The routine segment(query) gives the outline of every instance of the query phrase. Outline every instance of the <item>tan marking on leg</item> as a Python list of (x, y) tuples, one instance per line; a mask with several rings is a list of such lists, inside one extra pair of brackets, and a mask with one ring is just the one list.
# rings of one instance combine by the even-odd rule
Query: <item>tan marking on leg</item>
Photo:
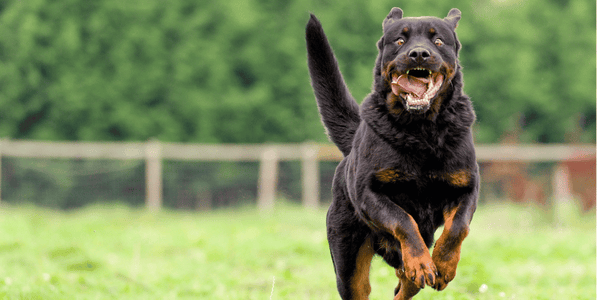
[(354, 274), (351, 279), (351, 286), (353, 298), (355, 300), (363, 300), (367, 299), (371, 291), (369, 280), (369, 275), (372, 258), (375, 252), (372, 246), (372, 240), (368, 237), (360, 248), (357, 255), (356, 262), (356, 266)]
[[(435, 264), (439, 275), (436, 278), (434, 288), (438, 290), (442, 290), (446, 288), (449, 282), (454, 279), (458, 263), (460, 259), (460, 252), (462, 243), (468, 234), (468, 228), (464, 229), (452, 228), (455, 215), (458, 209), (458, 206), (448, 211), (444, 212), (445, 223), (444, 224), (444, 229), (441, 236), (436, 242), (433, 252), (432, 258)], [(454, 230), (460, 230), (457, 235), (450, 232)]]
[(409, 300), (419, 292), (420, 288), (415, 285), (408, 277), (407, 279), (405, 272), (400, 270), (396, 269), (396, 276), (400, 279), (397, 287), (398, 291), (393, 300)]
[[(434, 286), (436, 269), (428, 249), (419, 233), (418, 226), (412, 217), (409, 217), (410, 225), (406, 224), (404, 225), (411, 228), (405, 228), (404, 232), (409, 232), (405, 234), (395, 231), (394, 235), (401, 245), (402, 259), (404, 267), (404, 274), (413, 284), (420, 288), (424, 288), (425, 285)], [(395, 226), (391, 228), (399, 227), (400, 225)]]

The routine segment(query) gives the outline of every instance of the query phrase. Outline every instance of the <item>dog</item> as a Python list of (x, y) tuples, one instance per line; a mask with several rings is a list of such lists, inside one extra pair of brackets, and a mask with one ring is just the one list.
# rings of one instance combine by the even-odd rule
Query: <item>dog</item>
[[(476, 119), (471, 101), (463, 92), (462, 72), (457, 57), (461, 46), (455, 31), (462, 12), (453, 8), (444, 19), (433, 17), (403, 17), (403, 10), (394, 7), (383, 21), (383, 35), (376, 44), (379, 51), (374, 68), (374, 81), (372, 91), (359, 106), (350, 93), (340, 72), (337, 61), (319, 20), (312, 13), (306, 27), (306, 39), (310, 77), (321, 118), (329, 137), (344, 155), (335, 172), (332, 187), (333, 200), (327, 212), (327, 236), (336, 276), (337, 288), (342, 299), (367, 299), (370, 292), (369, 274), (372, 257), (377, 253), (394, 269), (400, 281), (394, 292), (394, 300), (410, 299), (426, 286), (442, 291), (455, 276), (462, 243), (469, 232), (469, 226), (476, 208), (479, 191), (479, 170), (476, 160), (471, 126)], [(441, 226), (443, 230), (430, 255), (429, 249), (434, 241), (434, 231)]]

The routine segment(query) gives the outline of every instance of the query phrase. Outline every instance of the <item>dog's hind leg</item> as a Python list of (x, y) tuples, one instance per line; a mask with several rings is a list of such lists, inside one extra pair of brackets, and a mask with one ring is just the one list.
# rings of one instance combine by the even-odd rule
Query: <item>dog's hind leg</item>
[(399, 279), (398, 285), (395, 290), (395, 295), (394, 300), (409, 300), (420, 291), (420, 288), (415, 285), (412, 281), (407, 278), (405, 272), (399, 269), (396, 269), (396, 275)]
[(375, 253), (373, 239), (370, 235), (365, 225), (357, 220), (348, 206), (349, 201), (338, 198), (343, 196), (338, 195), (330, 207), (327, 216), (327, 236), (331, 254), (336, 274), (337, 287), (340, 295), (343, 300), (367, 300), (371, 290), (369, 280), (369, 274), (372, 259)]
[(330, 237), (329, 240), (336, 271), (337, 285), (338, 291), (343, 300), (367, 300), (371, 291), (369, 277), (371, 262), (374, 255), (373, 244), (370, 237), (364, 238), (362, 242), (357, 241), (358, 236), (345, 236), (347, 237), (334, 238)]

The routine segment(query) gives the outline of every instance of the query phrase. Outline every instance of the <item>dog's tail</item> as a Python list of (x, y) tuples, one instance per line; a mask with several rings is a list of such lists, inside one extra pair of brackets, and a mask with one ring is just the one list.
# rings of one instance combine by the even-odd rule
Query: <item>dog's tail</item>
[(319, 20), (312, 14), (306, 26), (306, 38), (308, 57), (308, 64), (313, 88), (322, 120), (330, 138), (342, 152), (346, 156), (350, 153), (353, 138), (360, 121), (359, 108), (346, 85), (339, 69), (337, 61), (327, 39)]

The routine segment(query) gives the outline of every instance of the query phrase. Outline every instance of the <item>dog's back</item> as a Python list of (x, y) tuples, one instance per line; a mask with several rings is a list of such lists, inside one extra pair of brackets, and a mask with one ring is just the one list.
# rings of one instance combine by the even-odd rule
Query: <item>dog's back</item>
[(311, 17), (306, 27), (306, 38), (308, 57), (308, 64), (313, 88), (318, 105), (322, 120), (326, 128), (330, 138), (342, 152), (346, 156), (350, 153), (352, 146), (352, 140), (360, 122), (359, 107), (345, 84), (336, 59), (327, 39), (320, 23), (315, 16), (311, 14)]

